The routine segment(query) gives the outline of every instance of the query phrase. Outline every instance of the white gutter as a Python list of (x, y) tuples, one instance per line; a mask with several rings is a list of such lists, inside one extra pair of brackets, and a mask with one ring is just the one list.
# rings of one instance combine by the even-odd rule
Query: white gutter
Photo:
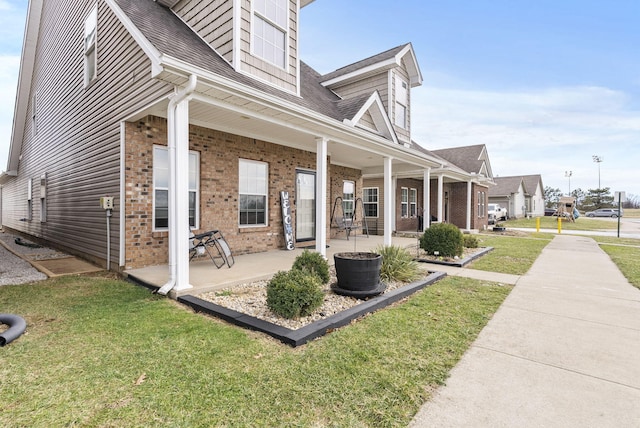
[(172, 208), (176, 207), (176, 185), (177, 179), (176, 160), (176, 143), (177, 139), (175, 121), (177, 106), (194, 92), (197, 83), (197, 79), (195, 75), (190, 75), (188, 85), (181, 90), (176, 92), (170, 99), (167, 112), (168, 134), (169, 176), (169, 199), (168, 203), (169, 209), (169, 277), (167, 282), (158, 291), (159, 294), (166, 295), (175, 287), (177, 274), (177, 250), (178, 245), (175, 241), (177, 237), (177, 227), (176, 216), (172, 214)]

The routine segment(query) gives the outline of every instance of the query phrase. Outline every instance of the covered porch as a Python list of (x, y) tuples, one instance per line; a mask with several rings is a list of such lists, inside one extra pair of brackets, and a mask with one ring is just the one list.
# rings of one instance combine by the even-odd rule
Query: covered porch
[[(173, 298), (185, 295), (196, 295), (245, 283), (269, 278), (278, 271), (290, 269), (296, 257), (302, 253), (305, 248), (299, 247), (289, 251), (281, 249), (264, 252), (235, 256), (235, 264), (230, 269), (225, 265), (219, 269), (215, 267), (209, 258), (203, 257), (199, 260), (193, 260), (189, 265), (189, 272), (190, 284), (194, 287), (179, 290), (173, 289), (169, 295)], [(383, 244), (384, 236), (374, 236), (352, 235), (349, 240), (342, 238), (332, 239), (326, 249), (329, 264), (333, 266), (333, 255), (336, 253), (354, 251), (370, 251)], [(166, 281), (169, 274), (169, 266), (165, 264), (130, 270), (124, 272), (128, 278), (152, 287), (160, 288)], [(417, 238), (392, 237), (392, 245), (406, 247), (418, 245)]]

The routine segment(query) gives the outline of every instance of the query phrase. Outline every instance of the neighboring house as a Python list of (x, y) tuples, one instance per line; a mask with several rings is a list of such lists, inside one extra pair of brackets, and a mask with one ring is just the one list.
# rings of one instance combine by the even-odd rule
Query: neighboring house
[[(384, 188), (392, 189), (395, 178), (407, 174), (429, 182), (432, 171), (438, 178), (418, 195), (438, 207), (437, 218), (447, 219), (444, 189), (449, 163), (411, 144), (410, 125), (412, 120), (410, 89), (423, 81), (410, 43), (368, 59), (371, 66), (349, 66), (323, 77), (300, 60), (298, 39), (300, 10), (313, 0), (230, 1), (178, 0), (78, 0), (71, 2), (30, 0), (7, 169), (0, 177), (0, 224), (7, 229), (26, 234), (118, 270), (169, 263), (170, 275), (164, 290), (189, 288), (188, 231), (221, 229), (236, 254), (285, 248), (280, 191), (289, 192), (292, 203), (292, 223), (297, 241), (314, 241), (316, 250), (326, 255), (332, 203), (339, 197), (354, 200), (365, 196), (372, 210), (373, 191), (363, 186), (364, 175), (378, 175)], [(384, 242), (390, 245), (395, 205), (382, 203), (376, 209), (386, 217), (383, 226)], [(467, 189), (467, 202), (474, 199), (476, 178), (454, 173)], [(114, 197), (113, 216), (108, 218), (98, 201), (105, 196)]]
[(544, 216), (544, 190), (541, 175), (527, 175), (525, 176), (494, 177), (496, 186), (490, 189), (489, 194), (489, 201), (492, 203), (497, 203), (507, 208), (509, 217), (515, 218), (519, 218), (527, 216)]
[(521, 175), (513, 177), (494, 177), (495, 186), (489, 189), (489, 202), (498, 204), (507, 209), (507, 214), (509, 218), (520, 218), (526, 215), (526, 205), (524, 180)]
[(532, 217), (544, 216), (545, 204), (544, 188), (541, 175), (527, 175), (523, 177), (525, 189), (525, 204), (526, 214)]
[[(431, 151), (425, 149), (413, 141), (411, 146), (433, 157), (441, 163), (437, 166), (429, 169), (427, 174), (410, 171), (398, 171), (393, 178), (395, 191), (391, 202), (394, 206), (392, 223), (395, 231), (419, 231), (428, 227), (429, 222), (435, 221), (451, 223), (464, 230), (484, 230), (488, 223), (487, 207), (488, 203), (488, 186), (492, 185), (491, 169), (485, 145), (459, 147), (450, 149)], [(367, 196), (370, 191), (380, 200), (386, 202), (380, 174), (367, 174), (364, 179), (365, 207), (369, 206)], [(384, 220), (384, 214), (375, 209), (366, 209), (368, 224), (380, 227)], [(430, 183), (425, 190), (424, 182)]]

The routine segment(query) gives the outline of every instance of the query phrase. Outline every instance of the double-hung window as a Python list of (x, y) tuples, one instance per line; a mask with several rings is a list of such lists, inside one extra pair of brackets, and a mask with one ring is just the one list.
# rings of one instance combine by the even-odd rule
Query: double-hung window
[[(169, 168), (168, 149), (164, 146), (154, 146), (153, 163), (154, 196), (153, 205), (153, 220), (154, 230), (168, 230), (169, 208)], [(199, 152), (189, 151), (189, 160), (189, 226), (192, 228), (198, 228), (199, 218), (198, 214), (199, 200)]]
[(254, 0), (253, 29), (253, 54), (283, 69), (286, 68), (286, 46), (288, 23), (288, 4), (289, 0)]
[(408, 211), (409, 193), (409, 189), (402, 186), (401, 191), (401, 218), (407, 218), (408, 216)]
[(484, 218), (486, 214), (486, 193), (480, 191), (477, 193), (478, 197), (478, 218)]
[(417, 215), (417, 189), (411, 188), (409, 194), (409, 204), (410, 202), (409, 211), (410, 217), (416, 217)]
[(239, 226), (263, 226), (267, 225), (267, 208), (268, 186), (268, 164), (263, 162), (241, 159), (239, 161)]
[(97, 77), (97, 52), (96, 48), (97, 36), (97, 30), (98, 10), (96, 5), (91, 11), (85, 21), (84, 32), (84, 53), (85, 75), (85, 86), (86, 86)]
[(378, 194), (379, 190), (376, 186), (371, 188), (363, 188), (363, 199), (364, 215), (367, 217), (378, 217)]
[(395, 121), (396, 125), (404, 129), (408, 129), (407, 122), (408, 92), (408, 84), (401, 78), (396, 76), (395, 93), (395, 98), (396, 102), (395, 107)]
[(343, 206), (344, 218), (348, 219), (352, 219), (354, 215), (355, 188), (355, 182), (351, 181), (343, 181), (343, 197), (342, 195)]

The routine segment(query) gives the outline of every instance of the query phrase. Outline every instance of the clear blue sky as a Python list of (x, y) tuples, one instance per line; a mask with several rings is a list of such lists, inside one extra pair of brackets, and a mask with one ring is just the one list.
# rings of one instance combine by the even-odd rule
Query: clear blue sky
[[(601, 156), (600, 170), (601, 186), (640, 196), (640, 0), (465, 0), (410, 0), (393, 2), (374, 0), (317, 0), (301, 11), (301, 51), (303, 60), (320, 72), (327, 72), (407, 42), (412, 42), (425, 82), (412, 91), (413, 139), (430, 150), (483, 143), (487, 145), (494, 176), (541, 174), (545, 185), (569, 191), (569, 181), (564, 172), (572, 170), (571, 189), (579, 187), (585, 190), (598, 187), (598, 165), (591, 160), (593, 155)], [(0, 171), (6, 164), (27, 0), (0, 0), (0, 89), (3, 95), (0, 107)]]

